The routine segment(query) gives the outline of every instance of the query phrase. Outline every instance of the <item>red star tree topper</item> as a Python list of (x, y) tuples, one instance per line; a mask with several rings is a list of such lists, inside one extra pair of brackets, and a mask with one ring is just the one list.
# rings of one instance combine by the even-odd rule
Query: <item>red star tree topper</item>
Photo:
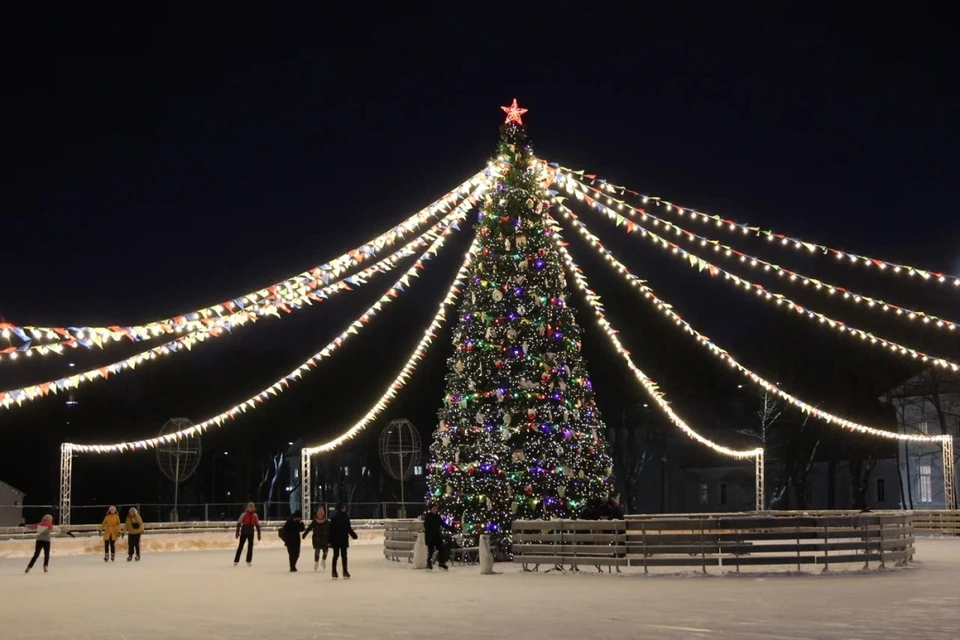
[(523, 124), (521, 118), (528, 110), (524, 108), (520, 108), (517, 103), (517, 100), (514, 98), (511, 106), (502, 106), (501, 108), (507, 115), (505, 122), (507, 124), (514, 122), (522, 127)]

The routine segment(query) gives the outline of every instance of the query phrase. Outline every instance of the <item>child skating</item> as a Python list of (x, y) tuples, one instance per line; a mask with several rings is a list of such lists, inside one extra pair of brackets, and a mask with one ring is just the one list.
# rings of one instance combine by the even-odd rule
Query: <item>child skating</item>
[(315, 517), (307, 528), (302, 537), (305, 539), (307, 535), (312, 533), (312, 544), (314, 551), (314, 572), (321, 568), (325, 570), (328, 552), (330, 528), (330, 521), (326, 518), (325, 509), (321, 507), (318, 509)]
[(141, 558), (140, 553), (140, 546), (141, 536), (144, 530), (144, 524), (142, 518), (136, 508), (130, 507), (124, 528), (128, 539), (128, 554), (127, 561), (129, 562), (134, 559), (139, 562)]
[(238, 546), (235, 557), (234, 566), (239, 565), (241, 554), (245, 544), (247, 545), (246, 562), (248, 566), (252, 566), (253, 548), (254, 544), (253, 539), (255, 531), (258, 542), (261, 540), (261, 533), (259, 521), (254, 503), (249, 502), (245, 511), (238, 520), (235, 537), (240, 540)]
[(49, 570), (49, 564), (51, 548), (51, 539), (54, 531), (53, 518), (50, 514), (44, 515), (40, 523), (28, 526), (28, 528), (35, 529), (37, 533), (35, 540), (35, 550), (33, 555), (27, 566), (25, 573), (29, 573), (35, 564), (41, 552), (44, 554), (43, 570), (46, 574)]
[(103, 533), (104, 549), (104, 562), (115, 561), (115, 556), (116, 542), (121, 533), (121, 522), (115, 506), (110, 506), (106, 516), (98, 529)]

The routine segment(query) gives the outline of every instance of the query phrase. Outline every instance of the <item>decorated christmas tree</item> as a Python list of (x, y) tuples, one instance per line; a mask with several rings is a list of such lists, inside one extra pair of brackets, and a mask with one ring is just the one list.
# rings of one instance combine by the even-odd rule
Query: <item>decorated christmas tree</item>
[(473, 544), (480, 533), (489, 533), (501, 553), (509, 551), (509, 529), (512, 519), (572, 518), (581, 513), (589, 501), (607, 499), (613, 486), (611, 459), (607, 450), (603, 426), (581, 350), (581, 331), (569, 299), (567, 280), (548, 225), (549, 201), (546, 169), (535, 158), (521, 119), (523, 113), (514, 100), (503, 126), (493, 177), (496, 183), (483, 204), (476, 229), (480, 243), (462, 299), (453, 336), (454, 353), (449, 360), (445, 395), (431, 449), (428, 499), (436, 502), (443, 517), (452, 525), (462, 543)]

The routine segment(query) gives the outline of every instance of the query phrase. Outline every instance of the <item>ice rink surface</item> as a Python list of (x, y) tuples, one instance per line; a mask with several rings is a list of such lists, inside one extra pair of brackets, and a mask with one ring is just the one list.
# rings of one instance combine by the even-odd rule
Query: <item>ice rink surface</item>
[(538, 639), (663, 638), (798, 639), (955, 639), (960, 637), (960, 539), (922, 539), (917, 541), (917, 564), (914, 568), (874, 574), (767, 576), (666, 576), (521, 573), (518, 566), (497, 564), (499, 575), (480, 576), (476, 567), (453, 567), (449, 573), (420, 571), (382, 559), (380, 545), (360, 545), (350, 548), (352, 580), (331, 580), (329, 574), (312, 572), (312, 553), (303, 555), (298, 573), (288, 573), (284, 550), (258, 549), (252, 567), (232, 565), (232, 552), (212, 551), (152, 554), (139, 563), (126, 563), (124, 542), (116, 563), (106, 564), (97, 556), (56, 557), (56, 546), (49, 575), (39, 566), (25, 576), (26, 559), (0, 559), (0, 640), (96, 640), (259, 639), (495, 638)]

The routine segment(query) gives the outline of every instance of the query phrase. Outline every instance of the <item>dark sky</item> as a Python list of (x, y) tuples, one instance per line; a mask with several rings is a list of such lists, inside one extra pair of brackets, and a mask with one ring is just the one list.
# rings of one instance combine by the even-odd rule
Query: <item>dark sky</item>
[[(460, 9), (377, 8), (370, 3), (326, 3), (323, 11), (165, 3), (163, 9), (87, 9), (68, 4), (6, 10), (1, 37), (0, 203), (6, 236), (0, 256), (0, 317), (23, 324), (131, 324), (179, 313), (254, 289), (338, 255), (412, 213), (479, 168), (495, 149), (501, 106), (515, 97), (531, 111), (524, 117), (540, 155), (676, 201), (855, 251), (960, 273), (955, 189), (960, 177), (956, 56), (946, 14), (927, 8), (888, 13), (786, 2), (742, 15), (692, 2), (675, 10), (553, 3), (548, 12), (500, 2)], [(334, 302), (284, 321), (273, 320), (205, 350), (82, 392), (83, 419), (63, 415), (60, 398), (0, 414), (0, 478), (45, 499), (56, 482), (55, 444), (68, 436), (82, 441), (149, 436), (171, 415), (188, 414), (197, 422), (261, 388), (313, 352), (369, 301), (359, 294), (354, 302)], [(260, 421), (281, 420), (274, 439), (330, 436), (361, 414), (384, 382), (343, 392), (345, 370), (367, 384), (371, 358), (386, 381), (402, 363), (446, 286), (466, 238), (461, 238), (421, 292), (388, 323), (408, 341), (378, 338), (392, 353), (362, 346), (294, 392), (319, 399), (317, 407), (279, 402), (277, 411), (212, 436), (212, 448), (235, 446)], [(712, 301), (735, 295), (718, 284), (690, 304), (706, 332), (742, 341), (745, 321), (723, 317)], [(399, 404), (428, 432), (440, 396), (444, 353), (439, 354), (424, 382)], [(42, 379), (44, 371), (2, 363), (3, 388)], [(626, 376), (598, 344), (588, 356), (611, 381)], [(702, 279), (667, 276), (664, 284), (678, 300)], [(872, 294), (918, 296), (898, 283), (880, 282)], [(956, 301), (933, 293), (923, 298), (957, 318)], [(619, 244), (631, 257), (646, 252), (668, 266), (648, 244)], [(90, 362), (106, 363), (132, 351), (89, 354)], [(831, 275), (840, 285), (863, 275), (840, 270)], [(620, 233), (598, 221), (591, 225), (606, 238)], [(241, 391), (225, 383), (242, 377)], [(625, 313), (624, 330), (636, 321)]]

